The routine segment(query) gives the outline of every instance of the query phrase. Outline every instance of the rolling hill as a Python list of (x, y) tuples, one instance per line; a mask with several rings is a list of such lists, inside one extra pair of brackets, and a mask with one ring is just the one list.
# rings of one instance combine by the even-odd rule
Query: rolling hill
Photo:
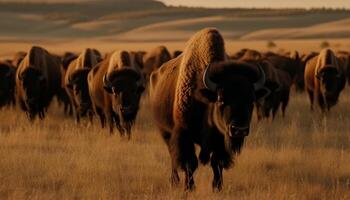
[(80, 0), (72, 2), (59, 2), (55, 0), (47, 4), (34, 1), (22, 2), (0, 2), (0, 25), (1, 29), (0, 40), (30, 40), (39, 39), (43, 40), (58, 39), (71, 39), (94, 38), (135, 42), (162, 41), (184, 41), (197, 30), (206, 27), (218, 27), (228, 39), (254, 40), (316, 38), (350, 38), (350, 26), (346, 26), (350, 18), (350, 11), (344, 10), (337, 10), (317, 9), (313, 10), (293, 9), (216, 9), (173, 7), (169, 7), (160, 2), (149, 0), (133, 0), (132, 2), (125, 0), (84, 1)]

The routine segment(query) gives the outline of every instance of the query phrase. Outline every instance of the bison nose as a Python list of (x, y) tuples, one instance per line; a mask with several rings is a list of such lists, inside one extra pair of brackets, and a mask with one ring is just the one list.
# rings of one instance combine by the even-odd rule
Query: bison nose
[(230, 124), (229, 131), (229, 135), (231, 138), (236, 137), (243, 137), (248, 136), (249, 132), (249, 126), (238, 126), (234, 124)]
[(130, 106), (123, 106), (125, 107), (121, 107), (120, 110), (122, 114), (128, 114), (132, 112), (132, 107)]

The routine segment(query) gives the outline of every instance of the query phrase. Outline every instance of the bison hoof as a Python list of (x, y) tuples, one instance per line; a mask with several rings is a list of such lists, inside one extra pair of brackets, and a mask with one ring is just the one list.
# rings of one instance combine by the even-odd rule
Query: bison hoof
[(188, 183), (190, 184), (186, 184), (185, 189), (186, 192), (191, 192), (195, 190), (195, 186), (194, 183)]
[(179, 174), (172, 174), (171, 179), (170, 177), (171, 186), (173, 187), (177, 187), (179, 185), (180, 179), (178, 175)]
[(222, 189), (222, 181), (220, 180), (213, 180), (212, 185), (213, 191), (216, 192), (220, 192)]

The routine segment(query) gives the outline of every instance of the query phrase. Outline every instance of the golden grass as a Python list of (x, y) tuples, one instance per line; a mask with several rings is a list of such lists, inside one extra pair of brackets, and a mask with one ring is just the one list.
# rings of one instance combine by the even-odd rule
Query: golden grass
[(106, 130), (101, 130), (97, 124), (90, 127), (86, 121), (81, 125), (75, 125), (74, 120), (65, 117), (55, 103), (50, 110), (48, 117), (42, 122), (36, 121), (33, 125), (27, 121), (24, 114), (12, 109), (5, 109), (0, 112), (0, 199), (260, 199), (350, 199), (350, 106), (350, 90), (342, 96), (340, 103), (327, 118), (323, 119), (316, 114), (310, 113), (306, 96), (293, 94), (286, 119), (279, 117), (273, 122), (265, 122), (257, 124), (254, 118), (251, 133), (247, 140), (242, 153), (237, 159), (235, 167), (224, 173), (224, 190), (220, 193), (213, 193), (211, 189), (212, 172), (208, 166), (200, 166), (195, 175), (197, 189), (192, 193), (184, 193), (182, 185), (178, 188), (171, 188), (169, 182), (170, 161), (166, 148), (153, 125), (147, 103), (143, 102), (142, 107), (132, 140), (121, 139), (118, 134), (109, 137)]

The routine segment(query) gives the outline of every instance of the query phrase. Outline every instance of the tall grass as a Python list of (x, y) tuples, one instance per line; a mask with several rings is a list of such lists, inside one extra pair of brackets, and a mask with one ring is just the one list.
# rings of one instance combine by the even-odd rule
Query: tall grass
[(280, 114), (274, 122), (267, 121), (258, 124), (254, 118), (251, 133), (247, 139), (243, 152), (237, 159), (234, 168), (224, 172), (224, 187), (222, 193), (213, 193), (211, 189), (212, 172), (208, 166), (200, 166), (195, 175), (197, 189), (192, 193), (183, 193), (183, 187), (171, 188), (169, 183), (170, 161), (166, 148), (153, 125), (148, 103), (144, 101), (131, 142), (116, 135), (110, 136), (106, 130), (101, 130), (96, 119), (94, 125), (89, 125), (87, 121), (77, 126), (72, 119), (65, 117), (57, 105), (53, 105), (45, 121), (32, 124), (27, 121), (24, 114), (12, 109), (4, 109), (0, 113), (0, 199), (260, 199), (350, 199), (350, 94), (348, 90), (341, 98), (340, 102), (326, 118), (320, 117), (318, 112), (310, 113), (306, 95), (293, 94), (286, 119), (282, 119)]

